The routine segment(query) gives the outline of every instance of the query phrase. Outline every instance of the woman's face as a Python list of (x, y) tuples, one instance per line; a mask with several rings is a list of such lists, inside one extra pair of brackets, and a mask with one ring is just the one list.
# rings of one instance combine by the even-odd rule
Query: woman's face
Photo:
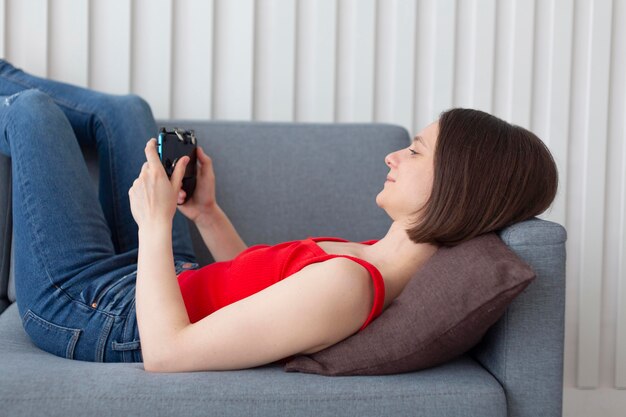
[(426, 127), (416, 135), (411, 145), (407, 148), (401, 149), (387, 155), (385, 161), (390, 169), (383, 189), (376, 197), (377, 204), (386, 211), (389, 216), (395, 221), (404, 219), (410, 222), (415, 221), (415, 213), (422, 208), (430, 196), (433, 184), (434, 166), (434, 154), (439, 127), (437, 120)]

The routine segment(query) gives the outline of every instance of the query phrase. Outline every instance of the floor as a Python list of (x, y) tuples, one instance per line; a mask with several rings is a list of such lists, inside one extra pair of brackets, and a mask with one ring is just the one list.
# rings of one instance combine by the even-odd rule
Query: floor
[(619, 390), (611, 388), (603, 388), (587, 390), (566, 387), (564, 390), (563, 409), (563, 417), (626, 417), (626, 390)]

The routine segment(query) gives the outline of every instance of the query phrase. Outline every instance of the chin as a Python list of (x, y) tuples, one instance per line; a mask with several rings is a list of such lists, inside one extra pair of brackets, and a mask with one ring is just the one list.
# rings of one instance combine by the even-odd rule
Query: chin
[(384, 200), (382, 196), (383, 191), (381, 191), (376, 197), (375, 199), (376, 203), (380, 208), (384, 209)]

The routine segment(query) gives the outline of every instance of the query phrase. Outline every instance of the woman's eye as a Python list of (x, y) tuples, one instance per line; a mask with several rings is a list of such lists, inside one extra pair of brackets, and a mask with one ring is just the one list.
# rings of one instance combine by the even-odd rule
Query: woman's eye
[(412, 155), (416, 155), (419, 153), (415, 151), (414, 150), (409, 148), (409, 152), (410, 151)]

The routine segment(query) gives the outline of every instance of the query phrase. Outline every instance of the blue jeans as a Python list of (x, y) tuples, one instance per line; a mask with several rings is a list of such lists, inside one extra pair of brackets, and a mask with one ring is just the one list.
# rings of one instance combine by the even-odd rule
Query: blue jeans
[[(135, 310), (135, 284), (138, 248), (138, 228), (131, 214), (128, 191), (139, 174), (145, 158), (144, 148), (147, 141), (159, 133), (149, 105), (137, 95), (111, 95), (30, 75), (0, 60), (0, 153), (11, 157), (14, 250), (15, 258), (14, 270), (16, 299), (25, 330), (33, 342), (43, 350), (65, 358), (99, 362), (136, 362), (142, 360)], [(197, 267), (187, 221), (178, 211), (173, 220), (172, 241), (176, 272)], [(100, 170), (98, 195), (89, 175), (79, 144), (96, 147)]]

